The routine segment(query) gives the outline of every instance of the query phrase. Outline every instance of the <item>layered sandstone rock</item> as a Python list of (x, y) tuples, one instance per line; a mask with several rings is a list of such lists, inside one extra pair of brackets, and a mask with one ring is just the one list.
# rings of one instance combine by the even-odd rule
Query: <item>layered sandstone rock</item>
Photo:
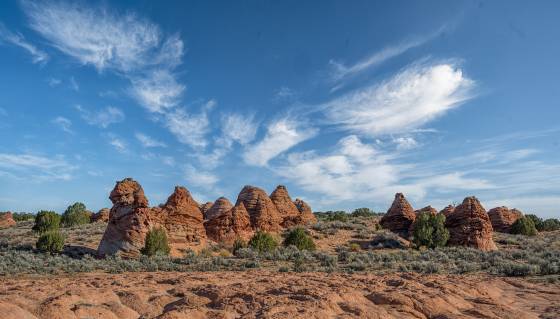
[(9, 212), (0, 213), (0, 228), (6, 228), (11, 227), (16, 225), (16, 221), (13, 219), (13, 215), (12, 212), (8, 211)]
[(167, 201), (161, 208), (161, 213), (154, 212), (160, 216), (160, 222), (166, 229), (172, 256), (181, 256), (186, 250), (191, 249), (197, 250), (206, 243), (206, 233), (203, 224), (203, 216), (198, 203), (192, 197), (190, 193), (185, 187), (177, 186), (174, 191), (169, 197)]
[(494, 231), (505, 233), (509, 233), (513, 224), (518, 219), (523, 216), (522, 212), (516, 209), (509, 209), (506, 206), (498, 207), (492, 209), (487, 212), (489, 217)]
[(281, 185), (278, 185), (275, 190), (271, 193), (270, 198), (276, 207), (282, 220), (281, 224), (283, 228), (284, 227), (291, 227), (298, 224), (300, 212), (292, 200), (285, 186)]
[(451, 205), (449, 205), (447, 206), (438, 213), (442, 214), (447, 217), (454, 212), (455, 208), (455, 206)]
[(201, 205), (200, 204), (200, 209), (202, 213), (205, 220), (207, 220), (207, 211), (211, 208), (214, 203), (212, 202), (207, 202)]
[(409, 230), (416, 217), (414, 210), (408, 202), (402, 193), (397, 193), (393, 202), (392, 205), (387, 212), (380, 221), (382, 227), (400, 235), (400, 236), (404, 238), (408, 238), (409, 234)]
[(205, 224), (207, 235), (209, 238), (217, 242), (221, 242), (227, 244), (231, 244), (238, 238), (246, 241), (250, 239), (254, 233), (251, 224), (250, 217), (243, 203), (241, 202), (234, 207), (217, 215), (213, 218), (208, 220)]
[(148, 201), (140, 184), (130, 178), (126, 178), (116, 184), (109, 197), (114, 206), (111, 208), (109, 221), (106, 229), (98, 248), (98, 254), (102, 256), (107, 255), (120, 254), (126, 257), (134, 257), (139, 255), (140, 250), (144, 245), (145, 238), (146, 234), (153, 226), (158, 224), (157, 218), (154, 218), (152, 210), (148, 206)]
[(250, 217), (252, 227), (256, 230), (260, 230), (270, 232), (278, 232), (281, 228), (282, 219), (276, 207), (265, 191), (259, 188), (251, 186), (245, 186), (239, 194), (236, 202), (236, 206), (243, 203)]
[(317, 222), (317, 219), (312, 210), (310, 206), (304, 201), (298, 198), (294, 201), (294, 203), (298, 210), (300, 214), (300, 224), (313, 224)]
[(102, 209), (98, 211), (98, 212), (91, 215), (91, 221), (94, 222), (109, 222), (110, 210), (109, 208), (102, 208)]
[(461, 205), (457, 206), (453, 212), (446, 219), (446, 226), (451, 234), (447, 245), (456, 246), (464, 246), (471, 247), (486, 251), (497, 249), (492, 237), (493, 228), (487, 213), (475, 196), (465, 198)]
[(216, 217), (232, 209), (233, 207), (232, 203), (226, 198), (224, 197), (219, 197), (215, 202), (210, 209), (209, 208), (206, 214), (206, 220), (211, 220)]
[(436, 209), (429, 205), (430, 206), (427, 206), (415, 211), (416, 214), (425, 213), (430, 213), (431, 215), (435, 215), (439, 212)]

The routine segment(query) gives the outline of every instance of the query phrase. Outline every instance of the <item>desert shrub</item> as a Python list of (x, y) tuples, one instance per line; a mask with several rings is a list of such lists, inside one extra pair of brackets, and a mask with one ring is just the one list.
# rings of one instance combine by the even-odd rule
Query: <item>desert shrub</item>
[(13, 218), (16, 222), (25, 221), (34, 220), (35, 216), (35, 215), (31, 213), (27, 213), (22, 212), (18, 213), (13, 213)]
[(54, 253), (58, 253), (62, 251), (64, 246), (65, 236), (58, 231), (48, 231), (50, 232), (45, 232), (41, 235), (36, 243), (36, 247), (39, 251), (46, 252), (53, 254)]
[(413, 233), (414, 241), (417, 247), (423, 246), (432, 248), (445, 246), (449, 238), (449, 233), (445, 226), (445, 216), (442, 214), (433, 215), (429, 213), (420, 213), (415, 221), (415, 225)]
[(352, 217), (373, 217), (379, 215), (376, 213), (368, 208), (356, 208), (351, 214)]
[(167, 235), (164, 229), (160, 228), (154, 228), (148, 232), (145, 241), (145, 246), (141, 249), (141, 253), (148, 256), (161, 255), (169, 255), (170, 249), (168, 242)]
[(533, 214), (528, 214), (524, 217), (531, 219), (533, 222), (537, 231), (542, 231), (543, 225), (543, 220), (539, 217)]
[(290, 230), (283, 243), (285, 247), (292, 245), (296, 247), (300, 250), (305, 250), (314, 251), (316, 247), (314, 242), (312, 238), (306, 232), (303, 228), (299, 227)]
[(511, 233), (515, 234), (519, 234), (527, 236), (533, 236), (537, 234), (537, 230), (533, 221), (534, 220), (525, 216), (520, 218), (515, 221), (511, 228)]
[(232, 252), (235, 256), (236, 254), (239, 250), (240, 249), (245, 248), (247, 247), (247, 243), (242, 239), (241, 238), (237, 238), (233, 243)]
[(315, 214), (319, 220), (330, 221), (334, 221), (347, 222), (348, 220), (348, 214), (344, 211), (329, 211), (325, 212), (316, 212)]
[(34, 225), (32, 228), (33, 231), (40, 234), (50, 231), (54, 231), (59, 230), (61, 217), (53, 211), (39, 211), (36, 216)]
[(276, 240), (271, 234), (265, 232), (259, 231), (249, 240), (248, 246), (256, 250), (261, 253), (266, 252), (270, 252), (274, 250), (278, 246), (278, 242)]
[(89, 224), (91, 215), (86, 211), (86, 207), (83, 203), (77, 202), (68, 207), (62, 215), (61, 222), (64, 227), (71, 227), (77, 225)]
[(559, 220), (554, 218), (549, 218), (551, 219), (547, 219), (542, 222), (541, 229), (537, 228), (538, 231), (552, 231), (559, 230), (560, 228), (560, 222)]

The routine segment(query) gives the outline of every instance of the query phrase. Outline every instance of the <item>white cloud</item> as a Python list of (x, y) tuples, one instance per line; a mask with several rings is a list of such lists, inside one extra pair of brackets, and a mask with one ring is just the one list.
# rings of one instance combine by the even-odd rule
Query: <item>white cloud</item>
[(26, 41), (22, 34), (17, 33), (13, 33), (6, 29), (4, 25), (0, 22), (0, 44), (3, 40), (8, 43), (22, 48), (32, 55), (32, 63), (40, 63), (42, 64), (47, 62), (49, 58), (48, 54), (41, 50), (32, 44)]
[(135, 135), (135, 136), (140, 143), (146, 148), (157, 147), (166, 147), (168, 146), (164, 143), (160, 141), (156, 140), (149, 136), (139, 132), (138, 131)]
[(226, 144), (231, 145), (232, 142), (236, 142), (242, 145), (244, 145), (250, 142), (254, 139), (258, 126), (254, 121), (253, 115), (228, 114), (221, 117), (221, 126), (223, 139)]
[(123, 140), (122, 139), (111, 134), (109, 135), (108, 136), (109, 141), (108, 139), (109, 144), (115, 148), (118, 152), (122, 153), (126, 153), (128, 149), (127, 147), (127, 143)]
[(64, 131), (68, 133), (73, 134), (73, 132), (71, 128), (72, 124), (71, 120), (61, 116), (58, 116), (52, 120), (52, 123), (58, 126)]
[(6, 175), (16, 178), (26, 178), (27, 180), (36, 181), (69, 180), (73, 178), (72, 172), (76, 170), (78, 167), (71, 164), (66, 161), (63, 156), (51, 156), (47, 157), (28, 154), (14, 154), (0, 153), (0, 168), (6, 169), (10, 172)]
[(79, 104), (74, 107), (80, 112), (81, 116), (88, 124), (98, 126), (102, 128), (106, 128), (112, 124), (121, 122), (125, 120), (125, 115), (123, 111), (118, 108), (110, 106), (104, 108), (100, 110), (92, 112), (83, 108)]
[(165, 124), (167, 127), (176, 137), (181, 143), (189, 145), (194, 148), (204, 148), (207, 144), (205, 137), (209, 130), (209, 121), (205, 110), (198, 114), (188, 114), (184, 109), (180, 108), (166, 114), (165, 120), (166, 120)]
[(418, 142), (412, 137), (399, 137), (393, 140), (393, 141), (396, 145), (397, 150), (409, 150), (417, 147), (418, 146)]
[(201, 187), (207, 189), (212, 189), (216, 185), (219, 180), (217, 176), (207, 171), (199, 170), (195, 169), (192, 165), (186, 165), (184, 168), (184, 176), (188, 183), (196, 187)]
[(79, 86), (77, 82), (73, 76), (69, 79), (70, 84), (70, 88), (75, 91), (79, 91)]
[(153, 72), (148, 76), (136, 78), (131, 81), (133, 85), (131, 91), (133, 97), (150, 112), (154, 112), (161, 113), (176, 106), (185, 88), (184, 85), (179, 84), (171, 73), (166, 70), (158, 70)]
[(55, 87), (61, 84), (62, 81), (59, 79), (51, 77), (47, 81), (49, 85), (49, 86), (54, 87)]
[(401, 133), (409, 132), (438, 117), (469, 99), (473, 96), (474, 81), (464, 77), (462, 70), (452, 63), (429, 65), (413, 65), (384, 82), (351, 92), (325, 104), (321, 108), (330, 122), (357, 133), (372, 137), (384, 134)]
[(247, 164), (258, 166), (266, 166), (271, 159), (272, 159), (296, 145), (316, 135), (318, 130), (311, 128), (303, 128), (294, 121), (287, 118), (285, 118), (269, 124), (267, 128), (267, 132), (264, 138), (260, 141), (246, 148), (246, 149), (243, 155), (244, 159)]

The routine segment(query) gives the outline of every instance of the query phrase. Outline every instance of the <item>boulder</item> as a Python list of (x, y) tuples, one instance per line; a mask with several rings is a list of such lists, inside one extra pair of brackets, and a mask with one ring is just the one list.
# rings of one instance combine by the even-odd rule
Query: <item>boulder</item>
[(164, 205), (160, 207), (161, 211), (161, 223), (166, 229), (172, 256), (181, 256), (186, 250), (190, 249), (197, 250), (206, 244), (206, 234), (203, 222), (203, 216), (198, 203), (192, 197), (190, 193), (185, 187), (177, 186)]
[(286, 187), (282, 185), (278, 185), (275, 190), (271, 193), (270, 198), (276, 207), (282, 220), (281, 225), (283, 227), (291, 227), (296, 225), (300, 223), (300, 213), (298, 209), (290, 197)]
[(207, 202), (199, 206), (205, 220), (207, 219), (206, 213), (211, 207), (214, 203), (212, 202)]
[(317, 223), (317, 219), (312, 210), (310, 206), (304, 201), (298, 198), (294, 201), (294, 203), (298, 210), (300, 214), (300, 223), (298, 224), (312, 224)]
[(205, 219), (210, 220), (232, 209), (233, 207), (232, 203), (226, 198), (224, 197), (219, 197), (215, 202), (209, 210), (207, 211)]
[(238, 238), (247, 241), (251, 238), (254, 232), (251, 227), (251, 223), (249, 214), (245, 208), (244, 204), (241, 202), (234, 207), (222, 213), (207, 221), (205, 225), (208, 237), (212, 240), (230, 245)]
[(124, 180), (117, 182), (109, 197), (113, 205), (110, 211), (109, 221), (106, 229), (98, 248), (98, 254), (102, 256), (116, 254), (118, 253), (125, 257), (135, 257), (140, 254), (140, 250), (144, 245), (146, 233), (154, 226), (158, 224), (158, 220), (154, 216), (153, 212), (148, 206), (148, 201), (140, 184), (131, 178), (125, 178)]
[(14, 220), (12, 212), (9, 211), (7, 212), (0, 213), (0, 228), (6, 228), (11, 227), (16, 225), (16, 221)]
[(488, 215), (483, 207), (477, 198), (473, 196), (465, 198), (461, 205), (457, 206), (453, 213), (449, 214), (446, 219), (446, 226), (451, 234), (447, 245), (454, 246), (464, 246), (471, 247), (486, 251), (498, 249), (492, 239), (493, 228)]
[(432, 214), (432, 215), (436, 215), (438, 212), (438, 211), (430, 205), (415, 211), (416, 214), (418, 215), (418, 214), (426, 212)]
[(102, 209), (98, 211), (98, 212), (91, 215), (91, 221), (94, 222), (109, 222), (110, 210), (109, 208), (102, 208)]
[(265, 191), (259, 188), (246, 185), (239, 194), (236, 202), (236, 206), (243, 203), (250, 217), (251, 224), (254, 230), (259, 230), (269, 232), (277, 232), (281, 230), (281, 225), (282, 219), (276, 207)]
[(408, 202), (402, 193), (397, 193), (393, 202), (391, 206), (385, 215), (381, 218), (380, 223), (384, 229), (388, 229), (393, 232), (404, 238), (409, 238), (409, 230), (416, 217), (414, 210)]
[(487, 212), (489, 217), (494, 231), (505, 233), (509, 233), (513, 224), (518, 219), (523, 216), (522, 212), (516, 209), (509, 209), (506, 206), (498, 207), (492, 209)]
[(447, 206), (438, 213), (445, 215), (447, 217), (452, 213), (454, 212), (455, 208), (455, 206), (451, 205), (449, 205)]

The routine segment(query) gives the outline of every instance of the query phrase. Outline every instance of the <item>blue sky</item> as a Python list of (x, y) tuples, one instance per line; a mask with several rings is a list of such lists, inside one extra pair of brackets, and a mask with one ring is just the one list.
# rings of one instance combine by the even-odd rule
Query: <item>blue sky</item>
[(27, 211), (50, 209), (61, 211), (74, 201), (83, 201), (92, 211), (110, 205), (108, 194), (117, 180), (130, 176), (141, 182), (153, 206), (164, 201), (176, 185), (185, 185), (201, 203), (224, 195), (234, 201), (243, 185), (252, 184), (270, 191), (278, 184), (286, 184), (292, 196), (306, 199), (315, 210), (370, 208), (384, 212), (397, 192), (403, 192), (416, 208), (430, 204), (438, 208), (461, 201), (467, 195), (477, 195), (487, 209), (503, 204), (548, 217), (560, 217), (560, 90), (558, 86), (560, 46), (560, 2), (546, 0), (533, 5), (520, 1), (323, 1), (319, 3), (295, 1), (221, 1), (102, 1), (2, 1), (0, 11), (0, 210)]

